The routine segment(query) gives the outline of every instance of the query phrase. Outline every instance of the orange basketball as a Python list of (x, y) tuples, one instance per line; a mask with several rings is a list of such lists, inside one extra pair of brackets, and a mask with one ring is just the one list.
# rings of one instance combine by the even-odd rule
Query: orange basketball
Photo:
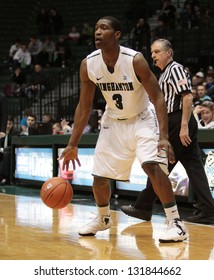
[(40, 192), (40, 196), (43, 202), (49, 207), (53, 209), (60, 209), (68, 205), (72, 199), (73, 197), (73, 190), (71, 184), (66, 180), (62, 178), (58, 177), (53, 177), (49, 179), (42, 185)]

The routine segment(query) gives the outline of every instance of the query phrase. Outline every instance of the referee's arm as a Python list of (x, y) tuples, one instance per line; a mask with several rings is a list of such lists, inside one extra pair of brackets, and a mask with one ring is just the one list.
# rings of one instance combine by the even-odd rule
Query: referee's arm
[(182, 94), (182, 115), (180, 133), (180, 139), (182, 143), (184, 146), (188, 146), (191, 142), (191, 137), (190, 139), (188, 125), (192, 112), (193, 97), (191, 92), (186, 92)]

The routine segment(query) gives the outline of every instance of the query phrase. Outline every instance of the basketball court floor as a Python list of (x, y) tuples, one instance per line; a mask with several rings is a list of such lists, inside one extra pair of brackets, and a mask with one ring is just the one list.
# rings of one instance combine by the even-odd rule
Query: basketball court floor
[[(158, 242), (158, 238), (162, 231), (165, 225), (165, 219), (161, 205), (156, 204), (151, 222), (147, 222), (126, 216), (120, 209), (120, 205), (129, 204), (135, 200), (127, 201), (127, 198), (112, 198), (111, 203), (111, 213), (114, 224), (111, 229), (98, 233), (93, 237), (79, 237), (78, 230), (83, 225), (95, 217), (96, 213), (96, 209), (93, 198), (91, 193), (80, 193), (74, 192), (74, 197), (70, 204), (64, 208), (59, 210), (53, 210), (44, 204), (39, 196), (39, 187), (9, 186), (0, 186), (0, 260), (214, 260), (214, 225), (206, 225), (186, 223), (187, 230), (189, 231), (189, 239), (185, 242), (162, 244)], [(194, 210), (187, 205), (178, 204), (181, 216), (188, 215)]]

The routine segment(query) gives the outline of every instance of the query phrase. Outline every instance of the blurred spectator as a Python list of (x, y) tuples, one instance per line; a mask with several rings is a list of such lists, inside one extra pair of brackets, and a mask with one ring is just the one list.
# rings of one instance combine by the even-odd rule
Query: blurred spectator
[(157, 26), (153, 29), (152, 34), (152, 41), (157, 40), (155, 39), (164, 38), (169, 39), (168, 36), (168, 27), (166, 22), (164, 18), (165, 17), (160, 16), (158, 17)]
[(207, 67), (205, 80), (206, 84), (207, 94), (208, 95), (210, 96), (213, 102), (214, 102), (214, 67), (210, 65), (210, 66)]
[(205, 76), (203, 72), (201, 71), (197, 72), (194, 76), (195, 76), (195, 85), (203, 84), (204, 82)]
[(13, 66), (13, 61), (15, 53), (18, 51), (21, 45), (21, 42), (19, 38), (18, 37), (15, 41), (15, 43), (11, 45), (9, 52), (9, 67), (12, 68)]
[(167, 25), (169, 29), (175, 29), (177, 16), (177, 12), (176, 8), (171, 2), (171, 0), (162, 0), (162, 6), (159, 15), (164, 21)]
[(57, 35), (61, 34), (64, 27), (64, 22), (62, 17), (59, 12), (58, 12), (56, 8), (52, 8), (50, 11), (50, 21), (53, 31), (53, 33)]
[(197, 87), (195, 86), (192, 87), (193, 102), (193, 107), (197, 107), (196, 106), (201, 104), (200, 98), (197, 91)]
[(14, 69), (18, 67), (20, 67), (25, 73), (29, 73), (31, 70), (31, 61), (32, 61), (30, 52), (27, 49), (27, 48), (26, 44), (21, 44), (20, 48), (19, 49), (14, 56), (13, 61), (13, 67)]
[(62, 35), (58, 37), (58, 41), (56, 42), (56, 46), (54, 56), (54, 65), (58, 67), (65, 67), (68, 63), (69, 60), (71, 56), (70, 44), (69, 43), (65, 38), (66, 37)]
[[(90, 133), (92, 128), (89, 122), (85, 127), (83, 131), (83, 135), (84, 134)], [(73, 130), (73, 125), (72, 123), (71, 129), (72, 130), (68, 133), (71, 134)]]
[(61, 124), (63, 134), (71, 134), (72, 132), (72, 128), (69, 124), (69, 121), (65, 120), (67, 119), (62, 119), (60, 123), (60, 126)]
[(192, 28), (194, 15), (193, 11), (193, 7), (191, 3), (190, 2), (192, 1), (185, 1), (184, 5), (180, 14), (180, 24), (182, 29), (188, 29)]
[(191, 26), (193, 28), (198, 28), (200, 26), (201, 20), (201, 12), (199, 4), (194, 4), (193, 9), (193, 16)]
[(55, 49), (56, 49), (55, 42), (48, 36), (47, 38), (46, 36), (44, 43), (43, 42), (42, 57), (42, 66), (45, 67), (53, 66), (54, 61), (54, 57)]
[[(95, 133), (99, 132), (100, 128), (101, 120), (103, 113), (101, 109), (93, 109), (91, 112), (88, 122), (83, 131), (83, 134), (90, 133)], [(73, 129), (73, 123), (70, 128), (70, 126), (68, 126), (69, 122), (68, 122), (64, 119), (61, 121), (61, 125), (63, 129), (65, 135), (66, 134), (71, 134)]]
[(132, 31), (133, 41), (132, 47), (136, 50), (137, 50), (144, 53), (145, 51), (150, 50), (150, 41), (151, 39), (150, 26), (147, 21), (146, 22), (144, 18), (140, 18), (135, 26)]
[(197, 87), (197, 93), (199, 97), (199, 101), (202, 103), (204, 101), (212, 101), (211, 97), (208, 95), (207, 96), (206, 87), (204, 84), (199, 84)]
[(202, 105), (197, 105), (194, 110), (193, 112), (198, 124), (198, 126), (199, 128), (214, 129), (214, 103), (211, 101), (205, 101), (200, 104)]
[(62, 127), (60, 123), (59, 122), (55, 122), (53, 125), (52, 130), (52, 134), (55, 135), (62, 134)]
[(213, 75), (214, 78), (214, 67), (210, 65), (210, 66), (207, 67), (207, 69), (206, 74), (209, 75)]
[(40, 35), (50, 35), (51, 33), (50, 21), (50, 17), (49, 13), (47, 9), (43, 7), (38, 14), (36, 19), (36, 23), (39, 36)]
[(81, 45), (88, 45), (92, 44), (93, 38), (94, 30), (90, 25), (88, 22), (84, 22), (83, 25), (83, 27), (81, 31), (80, 37), (80, 41)]
[[(214, 102), (214, 83), (211, 84), (210, 82), (208, 89), (207, 90), (207, 95), (211, 97), (212, 101)], [(212, 81), (214, 79), (212, 76)]]
[(42, 116), (42, 122), (45, 123), (49, 123), (53, 124), (54, 122), (54, 118), (53, 120), (52, 114), (48, 113), (44, 113)]
[(21, 132), (20, 135), (34, 135), (35, 133), (36, 128), (37, 120), (36, 116), (32, 114), (29, 114), (27, 118), (27, 126), (26, 130)]
[(212, 3), (211, 2), (213, 1), (205, 1), (207, 2), (203, 2), (203, 11), (202, 16), (201, 23), (204, 29), (205, 28), (209, 28), (214, 26), (213, 11)]
[(198, 81), (198, 79), (194, 74), (191, 78), (191, 82), (193, 87), (197, 87)]
[(201, 2), (196, 0), (189, 0), (185, 1), (181, 12), (180, 13), (180, 24), (181, 28), (185, 29), (198, 28), (202, 23), (203, 27), (208, 27), (207, 22), (210, 20), (207, 20), (205, 14), (206, 12), (201, 10)]
[(80, 34), (77, 29), (76, 26), (72, 26), (70, 32), (68, 34), (68, 38), (73, 44), (77, 44), (79, 43), (80, 35)]
[(23, 117), (20, 122), (20, 134), (24, 134), (26, 132), (27, 128), (27, 120), (28, 116), (33, 114), (32, 111), (32, 109), (31, 108), (27, 108), (24, 110), (24, 114)]
[(56, 135), (57, 134), (61, 134), (59, 135), (64, 134), (62, 135), (67, 134), (71, 134), (72, 132), (72, 128), (69, 124), (69, 121), (65, 120), (67, 119), (62, 119), (61, 122), (57, 122), (53, 123), (52, 130), (52, 134)]
[(8, 116), (7, 123), (6, 133), (4, 138), (1, 139), (1, 143), (0, 160), (0, 185), (4, 185), (9, 183), (10, 181), (11, 160), (11, 140), (12, 136), (17, 135), (19, 134), (19, 130), (14, 127), (14, 122), (12, 117), (10, 116)]
[(11, 87), (12, 95), (14, 96), (18, 96), (22, 95), (22, 93), (25, 87), (26, 87), (27, 81), (26, 76), (24, 72), (23, 73), (20, 67), (16, 68), (13, 74), (12, 79), (12, 83)]
[(206, 75), (205, 79), (205, 83), (203, 83), (207, 86), (206, 87), (207, 90), (213, 87), (214, 85), (214, 75), (208, 75), (210, 74)]
[(25, 94), (28, 100), (28, 106), (29, 108), (32, 104), (32, 102), (36, 102), (38, 97), (42, 98), (44, 95), (44, 94), (48, 88), (48, 81), (46, 72), (40, 64), (36, 64), (34, 67), (34, 70), (30, 78), (29, 77), (29, 82), (26, 88), (25, 89)]
[(34, 65), (37, 64), (41, 64), (42, 66), (42, 56), (43, 44), (41, 40), (39, 39), (34, 35), (33, 34), (30, 38), (30, 41), (28, 45), (28, 51), (30, 52), (32, 60), (32, 64)]

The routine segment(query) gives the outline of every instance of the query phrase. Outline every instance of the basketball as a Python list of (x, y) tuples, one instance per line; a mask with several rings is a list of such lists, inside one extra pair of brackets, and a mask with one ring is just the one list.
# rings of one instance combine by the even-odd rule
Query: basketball
[(47, 206), (53, 209), (59, 209), (63, 208), (69, 204), (73, 197), (73, 190), (71, 184), (66, 180), (60, 177), (53, 177), (45, 181), (45, 182), (42, 186), (40, 192), (40, 196), (42, 200), (46, 205)]

